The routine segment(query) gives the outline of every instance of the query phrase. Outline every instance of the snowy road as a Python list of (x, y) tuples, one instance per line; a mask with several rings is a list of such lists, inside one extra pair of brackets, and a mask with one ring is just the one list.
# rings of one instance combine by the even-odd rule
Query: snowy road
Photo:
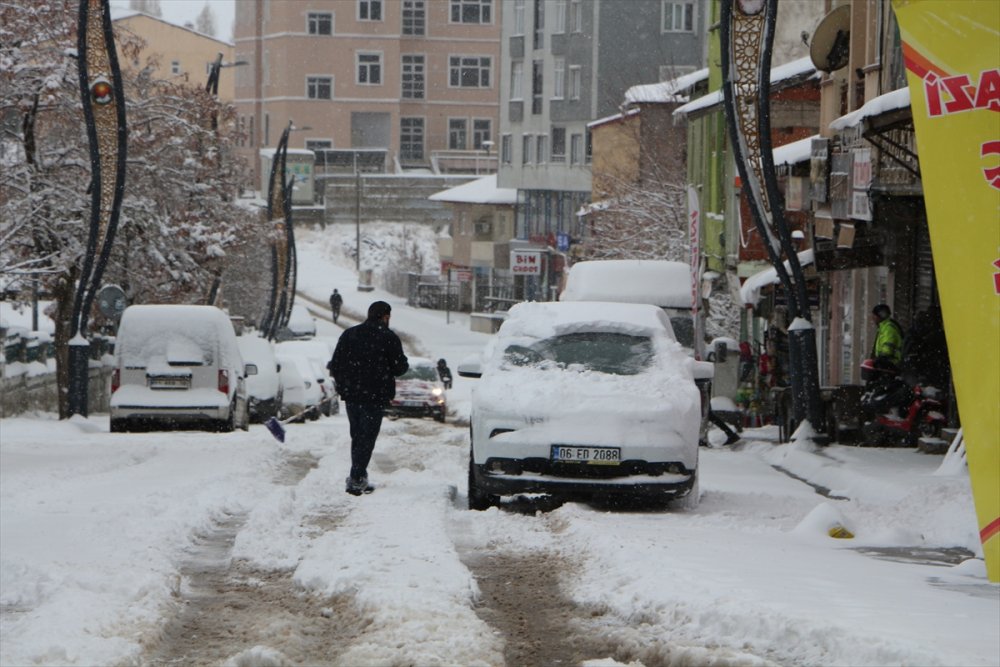
[[(262, 427), (223, 436), (197, 433), (107, 434), (101, 417), (71, 423), (25, 419), (4, 420), (2, 459), (2, 665), (32, 664), (353, 665), (536, 665), (606, 660), (647, 665), (868, 664), (985, 665), (997, 663), (998, 589), (951, 566), (887, 562), (860, 554), (824, 534), (819, 517), (835, 511), (879, 544), (895, 530), (916, 541), (898, 507), (926, 498), (943, 510), (966, 482), (939, 478), (929, 487), (907, 490), (915, 467), (929, 474), (935, 461), (908, 451), (872, 451), (876, 465), (893, 464), (896, 477), (870, 487), (858, 473), (841, 472), (842, 494), (869, 498), (832, 503), (775, 468), (775, 445), (761, 442), (739, 451), (702, 449), (703, 502), (695, 512), (615, 511), (573, 503), (557, 508), (524, 500), (482, 513), (464, 510), (467, 426), (422, 420), (386, 420), (371, 471), (377, 492), (357, 499), (342, 492), (349, 452), (346, 418), (338, 416), (290, 428), (287, 444), (279, 447)], [(781, 464), (806, 472), (798, 459), (861, 456), (862, 450), (835, 448), (822, 455), (783, 452)], [(929, 535), (931, 545), (955, 546), (947, 534)]]

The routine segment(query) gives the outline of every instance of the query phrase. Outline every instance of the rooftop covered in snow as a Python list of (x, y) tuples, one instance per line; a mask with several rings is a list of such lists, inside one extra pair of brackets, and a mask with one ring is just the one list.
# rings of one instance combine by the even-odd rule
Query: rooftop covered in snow
[[(790, 85), (796, 78), (812, 78), (820, 76), (810, 58), (804, 57), (776, 67), (771, 68), (770, 81), (772, 85), (781, 84)], [(723, 93), (721, 89), (691, 101), (673, 111), (675, 117), (685, 116), (693, 112), (710, 108), (723, 103)]]
[(685, 103), (689, 101), (689, 90), (697, 84), (708, 79), (709, 73), (708, 67), (669, 80), (651, 84), (637, 85), (628, 89), (625, 95), (625, 101), (629, 104), (652, 103)]
[(515, 205), (517, 201), (517, 190), (512, 188), (501, 188), (497, 186), (497, 174), (491, 174), (464, 184), (438, 192), (427, 198), (431, 200), (452, 203), (502, 205)]

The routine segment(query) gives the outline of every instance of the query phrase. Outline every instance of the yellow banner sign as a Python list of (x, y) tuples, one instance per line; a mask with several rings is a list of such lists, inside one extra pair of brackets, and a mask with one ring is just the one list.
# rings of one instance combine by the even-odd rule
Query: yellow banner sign
[(1000, 2), (992, 0), (893, 0), (902, 38), (933, 255), (977, 515), (990, 581), (1000, 581)]

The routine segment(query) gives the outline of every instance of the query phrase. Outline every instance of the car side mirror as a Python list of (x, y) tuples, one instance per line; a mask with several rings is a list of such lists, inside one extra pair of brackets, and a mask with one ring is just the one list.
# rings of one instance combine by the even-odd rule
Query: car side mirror
[(245, 376), (258, 375), (258, 367), (254, 364), (245, 364)]
[(482, 375), (482, 367), (479, 361), (465, 361), (458, 364), (457, 371), (459, 376), (469, 378), (480, 378)]
[(696, 360), (692, 362), (693, 364), (693, 374), (695, 380), (710, 380), (714, 378), (715, 367), (712, 363), (704, 361), (698, 361)]

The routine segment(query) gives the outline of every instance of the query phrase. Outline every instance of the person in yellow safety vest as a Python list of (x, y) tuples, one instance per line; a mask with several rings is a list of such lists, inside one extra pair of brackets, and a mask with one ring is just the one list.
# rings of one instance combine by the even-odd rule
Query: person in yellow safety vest
[(891, 364), (893, 369), (898, 370), (902, 359), (903, 336), (901, 327), (891, 316), (891, 309), (886, 303), (876, 305), (872, 311), (873, 319), (877, 327), (876, 336), (872, 351), (872, 357), (878, 365)]

